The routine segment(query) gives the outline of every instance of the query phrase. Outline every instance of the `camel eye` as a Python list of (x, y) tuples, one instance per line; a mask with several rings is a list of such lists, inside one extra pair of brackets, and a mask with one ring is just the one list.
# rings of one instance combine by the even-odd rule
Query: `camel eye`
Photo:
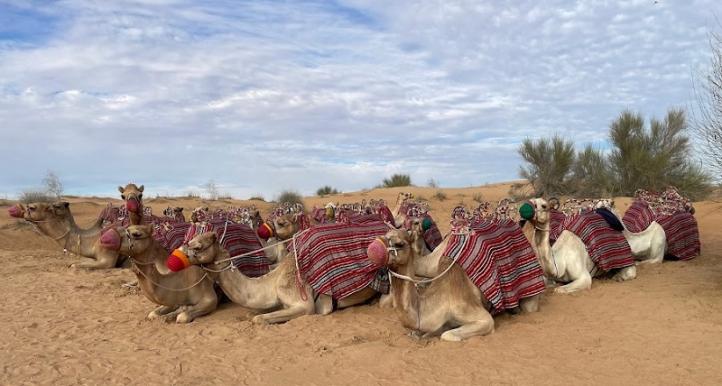
[(121, 195), (121, 199), (124, 200), (126, 199), (125, 195)]
[(547, 209), (547, 205), (546, 204), (542, 204), (542, 209)]
[(139, 194), (138, 197), (140, 199), (142, 199), (142, 194)]

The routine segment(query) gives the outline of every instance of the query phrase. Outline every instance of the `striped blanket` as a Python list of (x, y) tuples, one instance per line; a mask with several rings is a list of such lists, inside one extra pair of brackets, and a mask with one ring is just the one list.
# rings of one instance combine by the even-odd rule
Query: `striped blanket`
[(647, 202), (640, 200), (635, 200), (625, 213), (623, 221), (628, 230), (636, 233), (644, 230), (654, 221), (660, 224), (664, 230), (667, 240), (667, 249), (666, 254), (673, 256), (680, 260), (689, 260), (699, 255), (701, 251), (698, 225), (693, 215), (686, 211), (680, 211), (670, 214), (659, 214), (654, 211)]
[[(188, 228), (184, 238), (184, 243), (187, 243), (197, 235), (213, 231), (217, 234), (223, 248), (228, 251), (231, 257), (261, 249), (263, 247), (252, 228), (247, 225), (228, 222), (221, 220), (215, 220), (208, 223), (191, 224)], [(262, 250), (253, 255), (235, 259), (233, 261), (234, 266), (240, 270), (245, 276), (256, 277), (264, 275), (270, 271), (270, 264)]]
[(665, 232), (667, 240), (667, 255), (671, 255), (680, 260), (690, 260), (700, 255), (701, 250), (698, 225), (694, 216), (688, 212), (678, 212), (670, 215), (661, 215), (655, 220), (661, 225)]
[(591, 259), (600, 270), (607, 271), (622, 268), (634, 265), (633, 256), (629, 245), (622, 232), (616, 231), (609, 226), (604, 217), (593, 211), (589, 211), (576, 215), (568, 216), (564, 224), (564, 230), (568, 230), (578, 236), (584, 243)]
[[(388, 225), (378, 222), (366, 224), (346, 224), (342, 223), (318, 225), (302, 233), (297, 236), (295, 246), (301, 275), (317, 293), (329, 295), (336, 299), (342, 299), (368, 286), (382, 293), (388, 293), (389, 287), (388, 275), (385, 269), (380, 269), (367, 258), (367, 248), (370, 242), (377, 237), (382, 236), (389, 230)], [(288, 248), (294, 248), (293, 242)]]
[(154, 228), (153, 238), (159, 243), (169, 252), (181, 247), (185, 242), (185, 236), (191, 227), (193, 223), (176, 223), (174, 224), (166, 224)]
[(550, 209), (550, 245), (554, 244), (564, 229), (563, 226), (566, 219), (566, 215), (562, 212), (555, 209)]
[(641, 232), (648, 228), (651, 223), (656, 220), (656, 213), (651, 208), (648, 203), (642, 200), (634, 200), (630, 207), (627, 210), (624, 215), (622, 220), (625, 226), (630, 232), (637, 233)]
[(465, 271), (472, 282), (477, 286), (492, 305), (494, 314), (517, 307), (521, 299), (537, 295), (544, 291), (543, 272), (531, 245), (524, 235), (520, 227), (513, 220), (481, 220), (471, 225), (471, 234), (452, 234), (443, 255), (456, 261)]

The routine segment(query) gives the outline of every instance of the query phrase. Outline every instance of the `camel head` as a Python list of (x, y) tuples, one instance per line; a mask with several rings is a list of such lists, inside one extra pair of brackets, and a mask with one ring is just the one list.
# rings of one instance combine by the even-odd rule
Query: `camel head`
[(194, 265), (208, 264), (212, 263), (218, 258), (224, 255), (223, 250), (218, 241), (217, 233), (213, 232), (207, 232), (202, 234), (197, 235), (186, 244), (173, 251), (166, 261), (166, 265), (170, 271), (177, 272)]
[(143, 193), (144, 189), (144, 185), (138, 186), (132, 183), (128, 183), (125, 187), (118, 186), (118, 190), (121, 194), (121, 198), (125, 201), (128, 211), (134, 213), (138, 214), (142, 214), (141, 210)]
[(406, 192), (400, 192), (397, 197), (397, 199), (396, 203), (399, 204), (400, 204), (410, 199), (413, 199), (414, 197), (412, 193)]
[(209, 207), (205, 206), (207, 207), (198, 207), (194, 209), (191, 213), (191, 222), (200, 222), (209, 220), (210, 216), (210, 211)]
[[(106, 232), (120, 231), (118, 236), (120, 240), (119, 253), (132, 257), (136, 257), (148, 250), (153, 243), (152, 233), (153, 233), (153, 224), (148, 224), (146, 225), (132, 225), (127, 227), (123, 232), (121, 228), (110, 229), (110, 230)], [(111, 237), (104, 234), (102, 237)]]
[(550, 216), (549, 214), (551, 207), (549, 203), (544, 198), (533, 198), (519, 207), (519, 213), (522, 219), (531, 221), (539, 225), (544, 224), (548, 224), (550, 220)]
[(30, 222), (42, 222), (67, 220), (70, 215), (69, 202), (58, 201), (60, 202), (48, 203), (31, 203), (24, 206), (19, 204), (18, 208), (15, 212), (16, 215), (22, 215), (22, 218)]
[(297, 215), (292, 213), (288, 213), (277, 217), (272, 220), (275, 236), (280, 240), (285, 240), (291, 238), (294, 234), (298, 232), (300, 228), (299, 219)]
[(398, 229), (392, 229), (383, 236), (372, 241), (367, 249), (367, 256), (373, 263), (379, 266), (388, 266), (392, 268), (397, 268), (411, 263), (415, 253), (413, 245), (419, 235), (413, 235), (418, 231), (414, 230)]

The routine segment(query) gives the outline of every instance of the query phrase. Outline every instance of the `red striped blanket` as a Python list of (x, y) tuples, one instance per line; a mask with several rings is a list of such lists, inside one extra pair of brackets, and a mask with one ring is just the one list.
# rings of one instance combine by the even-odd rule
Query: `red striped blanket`
[(613, 230), (602, 216), (593, 211), (589, 211), (576, 215), (568, 216), (564, 224), (564, 229), (573, 233), (579, 237), (585, 245), (590, 257), (597, 267), (604, 271), (626, 267), (634, 265), (633, 256), (629, 245), (622, 232)]
[(537, 295), (544, 291), (543, 272), (531, 245), (518, 225), (512, 220), (493, 221), (489, 220), (481, 220), (470, 226), (472, 230), (468, 235), (452, 234), (443, 255), (456, 261), (465, 271), (470, 279), (482, 292), (492, 305), (494, 313), (517, 307), (521, 299)]
[(375, 213), (373, 214), (354, 214), (350, 215), (345, 218), (345, 222), (352, 224), (364, 224), (373, 223), (384, 222), (384, 221), (381, 215)]
[(631, 232), (636, 233), (641, 232), (648, 228), (651, 223), (656, 220), (656, 215), (647, 202), (640, 200), (634, 200), (623, 216), (622, 220), (626, 228)]
[(172, 224), (164, 224), (158, 227), (155, 227), (153, 235), (154, 239), (162, 245), (164, 249), (170, 252), (182, 246), (185, 241), (185, 236), (192, 224), (193, 223), (176, 223)]
[[(200, 223), (189, 226), (184, 237), (184, 244), (188, 242), (197, 235), (212, 231), (216, 233), (219, 239), (223, 248), (228, 251), (231, 257), (261, 249), (263, 247), (252, 228), (247, 225), (228, 222), (221, 220), (214, 220), (209, 223)], [(262, 250), (253, 255), (241, 257), (233, 260), (234, 266), (240, 270), (245, 276), (256, 277), (264, 275), (270, 271), (270, 265)]]
[(700, 255), (701, 250), (698, 225), (694, 216), (688, 212), (678, 212), (670, 215), (661, 215), (657, 217), (656, 221), (661, 225), (665, 232), (667, 240), (667, 249), (666, 253), (674, 256), (681, 260), (689, 260)]
[[(318, 225), (300, 234), (296, 239), (295, 250), (298, 257), (298, 263), (302, 277), (318, 293), (329, 295), (336, 299), (342, 299), (368, 286), (382, 293), (388, 293), (389, 286), (388, 277), (386, 270), (377, 268), (367, 257), (367, 248), (370, 242), (377, 237), (383, 236), (389, 229), (385, 223), (376, 222), (367, 224), (347, 224), (343, 223)], [(294, 246), (292, 242), (289, 248), (293, 250)]]
[(550, 245), (554, 244), (564, 229), (563, 225), (566, 219), (566, 215), (562, 212), (551, 208), (549, 215), (550, 215)]

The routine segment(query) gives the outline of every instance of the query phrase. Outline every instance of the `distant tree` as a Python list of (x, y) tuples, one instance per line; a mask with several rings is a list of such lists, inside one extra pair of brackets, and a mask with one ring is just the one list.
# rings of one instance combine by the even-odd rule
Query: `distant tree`
[(695, 118), (692, 126), (694, 133), (701, 145), (699, 153), (706, 167), (714, 172), (718, 180), (722, 179), (722, 35), (712, 33), (710, 37), (710, 46), (712, 53), (712, 57), (709, 69), (702, 79), (697, 81), (695, 86), (698, 104), (698, 114)]
[(210, 200), (217, 200), (219, 195), (218, 187), (214, 180), (209, 180), (207, 183), (202, 186), (206, 192), (207, 195)]
[(432, 188), (436, 188), (438, 187), (438, 183), (434, 178), (430, 178), (427, 183), (427, 186)]
[(386, 188), (395, 187), (405, 187), (411, 185), (411, 179), (410, 175), (404, 174), (393, 174), (390, 178), (384, 179), (382, 183), (382, 187)]
[(542, 138), (536, 141), (529, 139), (524, 140), (518, 150), (526, 165), (520, 167), (520, 176), (529, 181), (537, 195), (545, 194), (550, 195), (567, 194), (572, 188), (572, 174), (575, 158), (574, 144), (556, 135), (550, 139)]
[(339, 192), (338, 190), (327, 185), (320, 188), (316, 191), (317, 196), (324, 196), (332, 194), (338, 194)]
[(48, 171), (45, 177), (43, 178), (42, 183), (48, 195), (54, 196), (57, 199), (61, 198), (63, 193), (63, 185), (59, 177), (52, 171)]

